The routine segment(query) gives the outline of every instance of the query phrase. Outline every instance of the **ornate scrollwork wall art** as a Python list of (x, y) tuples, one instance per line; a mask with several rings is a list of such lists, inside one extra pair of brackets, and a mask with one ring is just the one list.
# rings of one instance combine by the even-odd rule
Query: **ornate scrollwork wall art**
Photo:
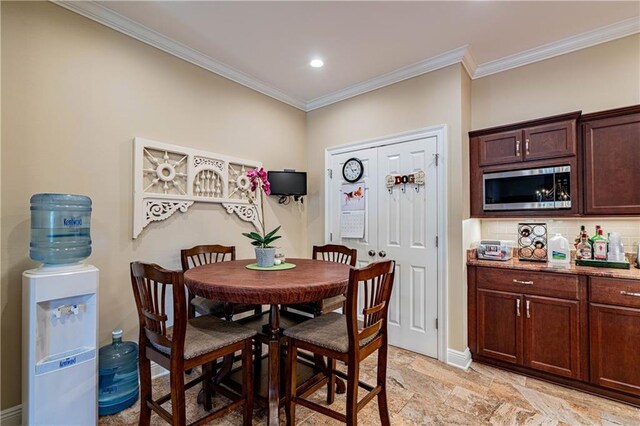
[(184, 213), (195, 202), (217, 203), (222, 205), (229, 214), (236, 214), (242, 221), (251, 222), (259, 230), (259, 211), (249, 201), (250, 184), (246, 175), (247, 171), (263, 166), (260, 162), (245, 160), (218, 154), (162, 143), (140, 138), (134, 138), (134, 206), (133, 239), (137, 238), (149, 222), (166, 220), (177, 211)]

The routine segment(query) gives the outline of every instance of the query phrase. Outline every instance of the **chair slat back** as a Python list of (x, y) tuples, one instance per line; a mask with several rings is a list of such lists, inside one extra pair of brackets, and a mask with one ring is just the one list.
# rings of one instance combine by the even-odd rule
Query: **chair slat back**
[[(380, 333), (387, 334), (386, 324), (390, 299), (394, 280), (395, 268), (395, 261), (389, 260), (382, 262), (377, 262), (360, 269), (352, 269), (350, 273), (346, 305), (346, 316), (350, 348), (359, 348), (362, 340)], [(358, 313), (358, 298), (360, 294), (363, 307)], [(358, 320), (359, 313), (363, 317), (362, 328), (359, 327)]]
[[(167, 270), (155, 264), (148, 264), (140, 262), (132, 262), (130, 266), (132, 286), (139, 318), (141, 340), (145, 338), (154, 343), (171, 349), (171, 353), (183, 353), (186, 325), (186, 306), (184, 284), (182, 272)], [(167, 286), (172, 286), (174, 322), (170, 336), (167, 330), (167, 306), (166, 302)]]
[(313, 259), (329, 261), (339, 263), (347, 264), (353, 267), (356, 267), (357, 255), (357, 250), (341, 245), (328, 244), (323, 246), (313, 246)]
[(237, 259), (236, 258), (236, 253), (235, 246), (225, 246), (214, 244), (216, 245), (201, 245), (186, 249), (181, 250), (181, 260), (183, 272), (191, 268), (208, 264)]

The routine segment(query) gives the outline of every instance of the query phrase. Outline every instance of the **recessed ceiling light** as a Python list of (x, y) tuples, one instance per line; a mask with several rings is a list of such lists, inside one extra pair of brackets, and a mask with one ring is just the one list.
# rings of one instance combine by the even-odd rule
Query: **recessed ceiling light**
[(310, 65), (311, 67), (318, 68), (322, 67), (324, 64), (324, 62), (320, 59), (313, 59), (312, 61), (311, 59)]

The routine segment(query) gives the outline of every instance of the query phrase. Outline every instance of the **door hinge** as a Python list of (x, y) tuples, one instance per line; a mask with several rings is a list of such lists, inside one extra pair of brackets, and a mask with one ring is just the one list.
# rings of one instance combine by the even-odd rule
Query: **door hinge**
[(334, 234), (330, 233), (330, 241), (332, 241), (332, 235)]
[(435, 246), (438, 247), (439, 245), (439, 239), (437, 235), (435, 238)]
[(435, 328), (438, 329), (438, 318), (436, 318), (435, 321)]
[(438, 166), (439, 158), (439, 154), (437, 153), (435, 154), (433, 154), (435, 158), (435, 164), (436, 168)]
[(333, 177), (332, 169), (327, 169), (328, 175), (331, 180)]

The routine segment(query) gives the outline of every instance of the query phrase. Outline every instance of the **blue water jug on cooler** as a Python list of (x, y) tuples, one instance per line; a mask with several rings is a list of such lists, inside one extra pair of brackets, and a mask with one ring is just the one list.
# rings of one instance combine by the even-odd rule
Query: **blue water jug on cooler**
[(138, 372), (138, 345), (133, 342), (122, 342), (122, 330), (117, 329), (112, 331), (112, 344), (104, 346), (99, 350), (99, 373), (98, 412), (100, 416), (115, 414), (133, 405), (137, 400), (139, 395)]
[(91, 253), (90, 222), (92, 207), (92, 203), (89, 197), (81, 195), (44, 193), (31, 196), (31, 232), (30, 257), (34, 260), (49, 264), (66, 264), (78, 262), (88, 257)]

